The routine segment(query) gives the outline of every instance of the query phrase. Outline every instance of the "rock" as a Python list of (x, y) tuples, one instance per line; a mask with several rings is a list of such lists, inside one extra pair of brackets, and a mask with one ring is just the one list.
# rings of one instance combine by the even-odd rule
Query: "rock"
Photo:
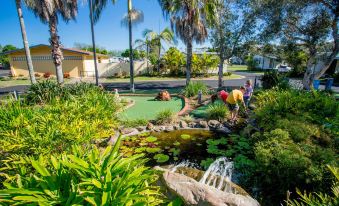
[(139, 131), (137, 129), (133, 128), (124, 128), (120, 130), (121, 134), (123, 135), (127, 135), (132, 133), (136, 133)]
[(219, 190), (215, 188), (202, 183), (200, 183), (193, 179), (184, 175), (177, 173), (170, 172), (169, 170), (162, 169), (164, 172), (161, 178), (162, 181), (165, 185), (170, 191), (178, 196), (183, 200), (185, 205), (192, 205), (203, 206), (207, 205), (212, 206), (259, 206), (260, 204), (254, 199), (252, 197), (243, 195), (230, 193)]
[(179, 126), (182, 128), (187, 128), (188, 126), (188, 124), (184, 121), (181, 120), (179, 123)]
[(175, 130), (179, 130), (180, 128), (180, 126), (178, 125), (174, 125), (173, 128)]
[(257, 107), (253, 104), (249, 104), (249, 107), (247, 107), (251, 110), (255, 110), (256, 108)]
[(188, 125), (188, 127), (193, 128), (195, 128), (197, 125), (198, 124), (194, 122), (190, 122)]
[(163, 130), (161, 126), (154, 126), (153, 131), (156, 132), (161, 132)]
[(107, 143), (109, 145), (115, 145), (115, 144), (118, 139), (120, 135), (120, 132), (119, 131), (115, 131), (115, 132), (114, 136), (111, 136)]
[(146, 127), (147, 130), (153, 130), (154, 126), (151, 122), (149, 122)]
[(136, 129), (140, 132), (144, 131), (146, 128), (147, 127), (142, 126), (138, 126)]
[(231, 134), (232, 132), (229, 128), (225, 127), (220, 127), (222, 128), (218, 128), (217, 127), (216, 132), (227, 135)]
[(208, 122), (208, 126), (213, 129), (217, 129), (221, 127), (222, 126), (220, 122), (216, 120), (209, 120)]
[(174, 127), (172, 126), (166, 126), (164, 130), (166, 132), (170, 132), (174, 130)]
[(199, 121), (199, 126), (202, 128), (208, 128), (209, 127), (207, 122), (205, 121)]

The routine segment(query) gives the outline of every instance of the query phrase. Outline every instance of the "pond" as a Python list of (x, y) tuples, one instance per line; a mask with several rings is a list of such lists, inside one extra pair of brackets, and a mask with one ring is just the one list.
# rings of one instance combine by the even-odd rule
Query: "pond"
[(181, 98), (177, 97), (172, 97), (171, 101), (158, 101), (154, 99), (156, 95), (152, 96), (125, 96), (122, 98), (132, 100), (136, 103), (131, 107), (122, 112), (119, 117), (125, 120), (135, 120), (139, 119), (154, 120), (156, 117), (157, 113), (166, 109), (169, 109), (175, 113), (178, 113), (184, 106), (184, 102)]
[(218, 157), (227, 157), (231, 159), (235, 157), (239, 154), (243, 154), (247, 152), (246, 149), (249, 149), (249, 145), (248, 140), (237, 135), (231, 135), (227, 136), (218, 134), (207, 130), (189, 129), (191, 130), (178, 130), (167, 132), (156, 133), (156, 132), (140, 134), (136, 136), (127, 137), (122, 141), (121, 150), (125, 156), (142, 153), (151, 161), (147, 162), (149, 166), (175, 164), (177, 164), (183, 161), (188, 161), (194, 164), (196, 168), (205, 169)]

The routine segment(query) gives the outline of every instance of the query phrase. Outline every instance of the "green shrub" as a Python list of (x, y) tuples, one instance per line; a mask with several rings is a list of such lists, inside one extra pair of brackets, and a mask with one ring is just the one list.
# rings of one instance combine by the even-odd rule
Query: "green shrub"
[(148, 120), (146, 119), (136, 119), (134, 120), (126, 120), (121, 122), (121, 124), (125, 126), (126, 127), (131, 127), (146, 126), (148, 124)]
[(272, 71), (265, 72), (263, 76), (262, 75), (260, 81), (261, 79), (262, 87), (265, 89), (270, 89), (274, 87), (277, 87), (281, 89), (286, 89), (290, 88), (288, 80), (285, 76), (286, 75), (279, 74), (276, 70), (272, 70)]
[(10, 102), (5, 106), (0, 106), (0, 152), (1, 160), (5, 155), (20, 154), (24, 154), (38, 156), (68, 150), (72, 145), (88, 143), (91, 139), (107, 138), (114, 134), (113, 128), (117, 127), (117, 121), (115, 115), (119, 108), (118, 104), (113, 96), (102, 92), (90, 91), (85, 94), (80, 96), (76, 96), (71, 100), (61, 102), (59, 101), (42, 106), (28, 106), (24, 105), (19, 102)]
[(232, 74), (232, 72), (225, 72), (224, 71), (223, 76), (231, 76)]
[(227, 108), (224, 104), (220, 103), (216, 103), (209, 106), (206, 112), (207, 114), (208, 119), (212, 119), (221, 121), (225, 119), (229, 113), (228, 109)]
[[(95, 146), (91, 151), (80, 147), (74, 147), (72, 153), (68, 155), (54, 156), (49, 157), (41, 156), (38, 160), (31, 158), (15, 162), (6, 163), (8, 167), (3, 172), (8, 172), (6, 181), (3, 182), (6, 189), (0, 190), (0, 205), (7, 205), (104, 205), (158, 205), (162, 203), (164, 198), (161, 194), (158, 186), (151, 186), (158, 178), (156, 173), (152, 170), (144, 166), (146, 160), (139, 155), (123, 158), (118, 154), (118, 143), (114, 148), (108, 147), (101, 153)], [(10, 174), (15, 171), (15, 174)]]
[(208, 88), (204, 83), (199, 81), (195, 82), (191, 81), (185, 88), (183, 91), (184, 96), (188, 97), (192, 97), (198, 95), (198, 93), (201, 89), (202, 93), (203, 94), (207, 94), (209, 93), (209, 89)]
[(277, 128), (280, 128), (288, 132), (290, 136), (293, 140), (295, 142), (299, 142), (304, 141), (310, 138), (310, 137), (314, 137), (319, 138), (320, 136), (320, 132), (319, 128), (315, 125), (299, 121), (293, 120), (283, 119), (277, 121)]
[(169, 109), (164, 109), (166, 110), (161, 111), (156, 114), (156, 122), (159, 124), (164, 124), (173, 122), (175, 115), (173, 111)]

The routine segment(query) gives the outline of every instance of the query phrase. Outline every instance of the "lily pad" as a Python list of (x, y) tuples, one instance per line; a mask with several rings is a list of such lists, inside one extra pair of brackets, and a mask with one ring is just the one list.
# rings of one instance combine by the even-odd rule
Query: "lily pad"
[(187, 134), (182, 134), (180, 137), (185, 140), (187, 140), (191, 138), (191, 136)]
[(140, 153), (145, 152), (147, 148), (145, 147), (140, 147), (138, 149), (137, 147), (134, 151), (136, 152), (134, 153)]
[(173, 157), (173, 158), (176, 162), (179, 158), (177, 157)]
[(174, 156), (178, 156), (180, 153), (180, 149), (173, 148), (168, 151), (174, 154), (172, 155)]
[(153, 157), (158, 163), (163, 163), (168, 161), (170, 157), (168, 155), (162, 154), (158, 154)]
[(162, 150), (160, 149), (162, 148), (155, 147), (153, 148), (146, 148), (146, 152), (151, 153), (156, 153)]
[(177, 141), (172, 144), (175, 146), (179, 146), (180, 144), (181, 143)]
[(149, 142), (153, 142), (157, 141), (157, 137), (151, 136), (150, 136), (146, 138), (146, 141)]

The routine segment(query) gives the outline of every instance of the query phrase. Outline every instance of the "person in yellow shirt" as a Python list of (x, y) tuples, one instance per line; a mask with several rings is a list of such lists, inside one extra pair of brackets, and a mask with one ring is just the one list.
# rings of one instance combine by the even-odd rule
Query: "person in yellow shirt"
[(243, 104), (244, 108), (246, 108), (246, 106), (244, 102), (243, 95), (245, 92), (245, 88), (241, 86), (239, 90), (236, 89), (231, 92), (228, 96), (226, 100), (226, 103), (231, 113), (231, 122), (235, 122), (237, 119), (239, 108), (238, 102), (239, 104), (239, 102)]

